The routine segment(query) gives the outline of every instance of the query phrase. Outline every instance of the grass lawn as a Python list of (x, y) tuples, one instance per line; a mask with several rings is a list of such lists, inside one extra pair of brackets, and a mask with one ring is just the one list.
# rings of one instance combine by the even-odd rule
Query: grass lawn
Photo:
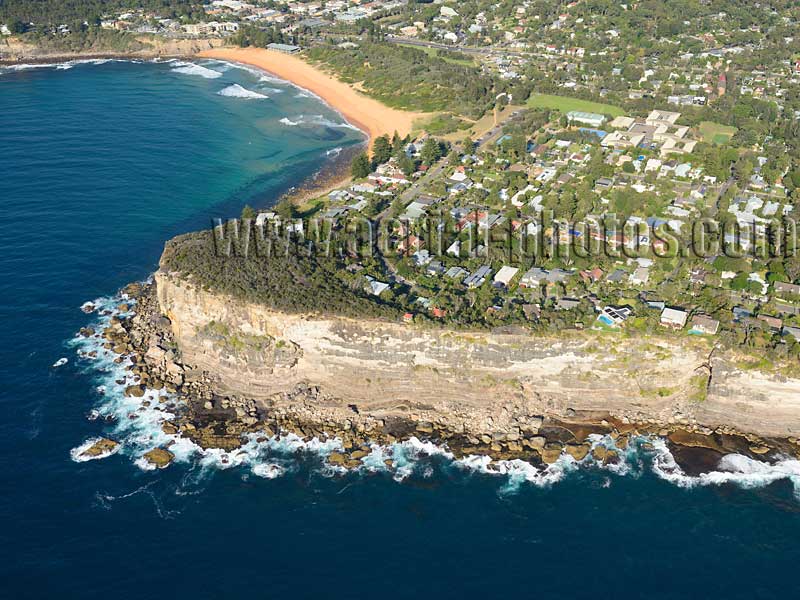
[(726, 144), (738, 130), (732, 126), (727, 126), (717, 123), (709, 121), (704, 121), (699, 124), (699, 132), (704, 142), (710, 142), (716, 144)]
[(580, 99), (562, 96), (543, 94), (532, 94), (525, 105), (530, 108), (545, 108), (558, 110), (562, 112), (579, 111), (590, 112), (602, 114), (608, 114), (614, 117), (623, 115), (624, 111), (619, 107), (607, 104)]

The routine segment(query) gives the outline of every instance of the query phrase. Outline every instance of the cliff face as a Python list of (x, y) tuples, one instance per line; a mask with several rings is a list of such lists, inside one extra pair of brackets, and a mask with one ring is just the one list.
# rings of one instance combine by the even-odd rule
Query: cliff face
[(172, 56), (192, 56), (202, 51), (206, 51), (222, 45), (224, 40), (218, 39), (170, 39), (157, 36), (141, 36), (136, 38), (140, 45), (139, 49), (132, 49), (127, 51), (115, 49), (105, 45), (90, 47), (78, 52), (72, 52), (46, 46), (42, 47), (26, 42), (14, 37), (6, 37), (0, 38), (0, 60), (7, 61), (15, 61), (78, 58), (86, 56), (94, 56), (154, 58)]
[(629, 418), (638, 422), (694, 422), (713, 427), (723, 425), (766, 436), (792, 436), (800, 432), (800, 380), (780, 380), (770, 374), (737, 370), (728, 358), (711, 353), (711, 341), (702, 339), (639, 338), (581, 332), (550, 338), (521, 333), (456, 332), (395, 323), (277, 313), (265, 307), (205, 291), (165, 272), (155, 275), (160, 310), (170, 318), (175, 339), (190, 377), (205, 372), (213, 375), (218, 391), (263, 400), (302, 384), (317, 385), (328, 394), (378, 416), (424, 412), (461, 417), (465, 429), (472, 423), (479, 429), (501, 428), (532, 414), (567, 417), (576, 412)]

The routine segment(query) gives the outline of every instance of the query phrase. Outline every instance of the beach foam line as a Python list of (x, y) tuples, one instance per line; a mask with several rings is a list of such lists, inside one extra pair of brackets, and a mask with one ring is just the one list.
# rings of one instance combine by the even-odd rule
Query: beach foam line
[(221, 96), (247, 99), (267, 99), (269, 96), (245, 88), (238, 84), (232, 84), (216, 93)]

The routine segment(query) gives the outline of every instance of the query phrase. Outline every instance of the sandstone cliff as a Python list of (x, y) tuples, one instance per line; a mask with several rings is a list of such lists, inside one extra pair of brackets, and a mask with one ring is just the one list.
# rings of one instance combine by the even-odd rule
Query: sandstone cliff
[(199, 52), (215, 48), (223, 44), (223, 39), (170, 39), (157, 36), (141, 36), (136, 38), (139, 47), (126, 51), (116, 50), (110, 47), (104, 46), (89, 47), (79, 52), (72, 52), (46, 47), (41, 47), (14, 37), (0, 37), (0, 61), (15, 62), (23, 62), (29, 60), (39, 61), (52, 60), (56, 61), (89, 57), (145, 58), (173, 57), (178, 56), (193, 56)]
[(535, 415), (569, 418), (577, 413), (613, 416), (637, 422), (700, 424), (711, 427), (725, 426), (765, 436), (796, 436), (800, 429), (800, 379), (783, 379), (771, 374), (736, 369), (734, 358), (713, 351), (711, 339), (627, 336), (592, 332), (567, 332), (554, 339), (522, 333), (467, 332), (420, 328), (399, 323), (283, 313), (201, 289), (172, 274), (159, 271), (156, 276), (158, 299), (162, 312), (169, 317), (182, 362), (188, 367), (188, 377), (210, 374), (219, 393), (266, 400), (303, 384), (317, 385), (344, 408), (349, 402), (377, 417), (395, 415), (442, 418), (465, 431), (500, 431)]

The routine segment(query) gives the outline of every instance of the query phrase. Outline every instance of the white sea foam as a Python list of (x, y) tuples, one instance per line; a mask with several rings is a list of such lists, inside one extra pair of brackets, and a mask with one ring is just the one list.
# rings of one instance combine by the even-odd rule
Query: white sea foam
[(279, 122), (285, 125), (290, 126), (297, 126), (301, 124), (301, 122), (299, 121), (293, 121), (288, 118), (284, 117), (279, 120)]
[(222, 96), (249, 99), (267, 99), (269, 96), (245, 88), (238, 84), (231, 84), (217, 93)]
[(761, 462), (739, 454), (726, 455), (721, 459), (717, 470), (695, 476), (686, 475), (676, 462), (663, 439), (655, 439), (650, 441), (655, 449), (652, 466), (654, 474), (680, 487), (689, 488), (699, 486), (721, 485), (731, 483), (746, 489), (763, 487), (780, 480), (789, 480), (793, 486), (795, 495), (800, 500), (800, 460), (787, 457), (778, 460), (774, 463)]
[(335, 148), (327, 150), (326, 152), (326, 156), (335, 156), (339, 154), (340, 154), (343, 149), (342, 147), (335, 147)]
[(252, 470), (253, 474), (266, 479), (274, 479), (280, 477), (285, 473), (285, 469), (281, 466), (275, 463), (260, 463), (253, 466)]
[(221, 77), (224, 74), (219, 71), (214, 70), (196, 63), (189, 63), (179, 61), (173, 64), (179, 65), (171, 69), (172, 72), (176, 73), (203, 77), (209, 79), (213, 79)]
[(62, 357), (58, 359), (58, 360), (54, 362), (52, 366), (53, 368), (57, 368), (62, 366), (68, 363), (68, 359), (66, 357)]

